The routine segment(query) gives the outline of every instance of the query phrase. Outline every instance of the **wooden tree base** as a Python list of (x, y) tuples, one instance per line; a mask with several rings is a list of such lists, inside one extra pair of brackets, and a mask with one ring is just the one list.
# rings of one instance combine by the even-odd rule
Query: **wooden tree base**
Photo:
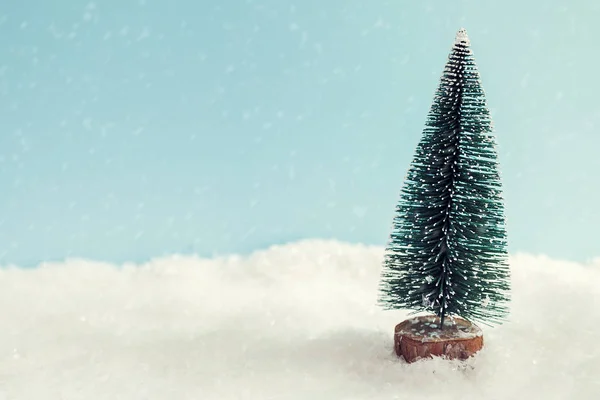
[(449, 359), (458, 359), (465, 360), (483, 348), (483, 335), (481, 329), (476, 325), (459, 317), (447, 317), (444, 322), (444, 330), (440, 329), (440, 319), (436, 316), (428, 315), (407, 319), (395, 327), (394, 344), (395, 351), (398, 356), (404, 358), (409, 364), (422, 358), (430, 358), (434, 356), (440, 356)]

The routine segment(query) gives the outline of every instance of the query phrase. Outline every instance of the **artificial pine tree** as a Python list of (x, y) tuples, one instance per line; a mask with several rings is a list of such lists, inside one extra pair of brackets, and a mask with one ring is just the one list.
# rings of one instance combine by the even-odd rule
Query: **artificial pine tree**
[(385, 309), (408, 309), (417, 312), (430, 312), (439, 317), (439, 327), (443, 329), (448, 316), (456, 316), (489, 324), (502, 322), (507, 315), (510, 289), (507, 257), (504, 209), (491, 119), (466, 31), (462, 28), (458, 32), (428, 116), (425, 128), (403, 186), (382, 271), (379, 302)]

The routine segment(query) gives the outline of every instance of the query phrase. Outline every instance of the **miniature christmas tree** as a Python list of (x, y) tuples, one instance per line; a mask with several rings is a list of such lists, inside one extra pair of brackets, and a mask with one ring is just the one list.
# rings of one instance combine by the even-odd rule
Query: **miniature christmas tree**
[(462, 317), (466, 321), (480, 321), (488, 324), (501, 323), (507, 315), (510, 289), (507, 257), (504, 209), (491, 119), (466, 31), (462, 28), (457, 34), (426, 122), (426, 126), (403, 186), (384, 263), (380, 286), (380, 304), (387, 309), (405, 309), (436, 314), (439, 328), (443, 329), (448, 316)]

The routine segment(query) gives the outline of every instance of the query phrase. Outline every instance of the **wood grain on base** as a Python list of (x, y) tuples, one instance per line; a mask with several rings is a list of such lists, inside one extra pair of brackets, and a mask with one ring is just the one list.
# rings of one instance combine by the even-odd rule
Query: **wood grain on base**
[(458, 317), (448, 317), (444, 323), (444, 330), (440, 329), (440, 321), (438, 317), (430, 315), (407, 319), (395, 327), (394, 344), (396, 354), (410, 363), (422, 358), (428, 358), (434, 356), (442, 356), (449, 359), (467, 359), (483, 348), (483, 335), (481, 329), (470, 322)]

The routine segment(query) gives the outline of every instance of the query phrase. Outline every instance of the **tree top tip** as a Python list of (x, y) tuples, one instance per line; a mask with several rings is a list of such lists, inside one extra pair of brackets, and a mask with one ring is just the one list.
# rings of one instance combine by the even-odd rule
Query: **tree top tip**
[(467, 32), (465, 28), (460, 28), (456, 34), (455, 41), (455, 45), (458, 44), (463, 44), (467, 46), (471, 45), (470, 44), (470, 41), (468, 37)]

